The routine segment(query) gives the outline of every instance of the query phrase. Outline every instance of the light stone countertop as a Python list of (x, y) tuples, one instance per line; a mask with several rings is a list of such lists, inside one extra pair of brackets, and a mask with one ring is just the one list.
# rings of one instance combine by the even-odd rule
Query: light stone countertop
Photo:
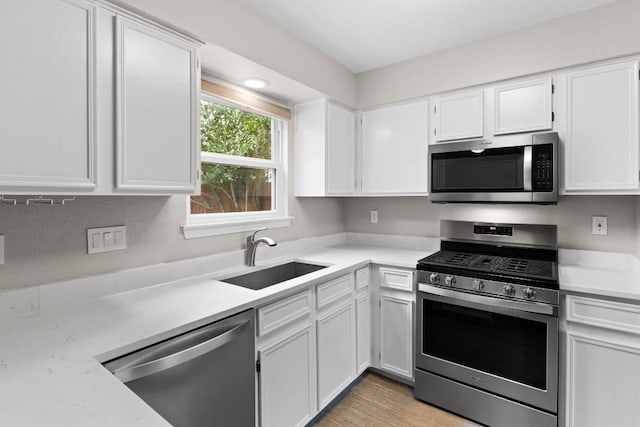
[[(350, 244), (342, 244), (294, 256), (283, 256), (261, 263), (254, 269), (237, 267), (193, 277), (68, 304), (26, 316), (9, 317), (0, 321), (0, 425), (44, 426), (169, 426), (164, 420), (102, 366), (102, 362), (164, 339), (253, 307), (257, 307), (372, 263), (399, 267), (414, 268), (417, 260), (432, 253), (431, 249), (406, 249)], [(636, 258), (630, 255), (561, 249), (559, 271), (561, 290), (591, 294), (595, 297), (614, 297), (640, 301), (640, 284)], [(242, 288), (215, 280), (294, 260), (329, 265), (325, 269), (258, 291)]]
[(341, 245), (316, 251), (297, 257), (283, 257), (258, 265), (257, 269), (293, 259), (330, 265), (325, 269), (258, 291), (250, 290), (215, 280), (249, 271), (247, 267), (230, 269), (205, 276), (180, 280), (93, 299), (24, 317), (13, 317), (0, 320), (0, 426), (165, 426), (170, 425), (102, 366), (102, 362), (164, 339), (220, 319), (252, 307), (256, 307), (372, 263), (401, 267), (414, 268), (417, 260), (427, 255), (429, 251), (350, 245)]
[(629, 300), (640, 304), (640, 262), (631, 254), (575, 250), (560, 250), (559, 254), (559, 274), (560, 290), (565, 292), (586, 294), (596, 298), (613, 298)]

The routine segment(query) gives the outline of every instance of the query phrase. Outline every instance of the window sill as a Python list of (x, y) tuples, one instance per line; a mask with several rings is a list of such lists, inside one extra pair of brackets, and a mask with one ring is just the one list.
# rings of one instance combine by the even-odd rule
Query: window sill
[(293, 217), (278, 217), (280, 218), (257, 219), (238, 221), (219, 223), (195, 224), (188, 224), (181, 226), (185, 239), (190, 239), (243, 232), (253, 231), (261, 227), (278, 228), (286, 227), (290, 226)]

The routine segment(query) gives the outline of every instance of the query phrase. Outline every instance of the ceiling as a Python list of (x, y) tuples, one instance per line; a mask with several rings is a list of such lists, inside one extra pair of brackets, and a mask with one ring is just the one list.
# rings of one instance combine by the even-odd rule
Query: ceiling
[(615, 0), (288, 0), (240, 0), (253, 7), (280, 26), (353, 72), (359, 73), (448, 48), (468, 43), (529, 26), (569, 14), (614, 2)]

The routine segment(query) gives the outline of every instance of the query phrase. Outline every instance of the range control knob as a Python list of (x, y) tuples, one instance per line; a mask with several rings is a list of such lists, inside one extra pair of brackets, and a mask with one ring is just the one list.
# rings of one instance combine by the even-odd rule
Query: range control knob
[(535, 298), (536, 294), (536, 290), (528, 287), (523, 290), (524, 297), (528, 299), (532, 299)]
[(472, 285), (473, 289), (477, 291), (481, 291), (484, 289), (484, 285), (483, 281), (478, 279), (474, 279), (472, 283)]
[(453, 276), (447, 276), (445, 279), (445, 284), (448, 286), (455, 286), (456, 282), (456, 278)]
[(503, 291), (505, 295), (510, 296), (514, 296), (515, 292), (515, 287), (512, 285), (504, 285), (503, 287)]
[(437, 273), (431, 273), (429, 278), (430, 282), (430, 283), (435, 284), (439, 283), (440, 279), (440, 275)]

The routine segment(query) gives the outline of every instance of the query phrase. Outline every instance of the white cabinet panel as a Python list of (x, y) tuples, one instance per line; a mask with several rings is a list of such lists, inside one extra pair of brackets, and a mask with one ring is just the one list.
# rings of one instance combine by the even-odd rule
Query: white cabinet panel
[(258, 321), (258, 336), (262, 336), (282, 327), (311, 313), (312, 304), (311, 291), (306, 291), (281, 300), (262, 308), (258, 309), (257, 315)]
[(428, 105), (426, 101), (420, 101), (366, 112), (362, 113), (362, 148), (362, 194), (427, 194), (427, 155), (428, 133)]
[(552, 78), (544, 78), (498, 86), (494, 90), (495, 116), (495, 126), (494, 131), (495, 135), (534, 131), (550, 130), (552, 126)]
[(414, 279), (413, 281), (414, 274), (413, 270), (404, 270), (381, 267), (380, 270), (380, 286), (390, 288), (412, 292), (414, 288)]
[(413, 378), (413, 336), (412, 332), (413, 312), (413, 301), (406, 299), (397, 298), (385, 295), (380, 295), (380, 367), (398, 375), (411, 379)]
[(296, 105), (294, 118), (295, 122), (295, 147), (294, 151), (295, 159), (295, 195), (301, 197), (312, 197), (334, 195), (352, 195), (355, 191), (355, 116), (354, 112), (329, 100), (324, 99)]
[(436, 141), (444, 141), (471, 138), (480, 138), (484, 136), (483, 127), (483, 112), (484, 104), (483, 89), (478, 90), (468, 91), (447, 95), (442, 95), (435, 98), (434, 107), (434, 135)]
[(594, 67), (567, 74), (567, 135), (565, 143), (565, 186), (567, 191), (602, 190), (637, 190), (639, 186), (638, 176), (639, 166), (638, 113), (638, 66), (631, 61), (609, 65)]
[(315, 406), (313, 400), (313, 378), (315, 371), (313, 347), (313, 336), (311, 326), (308, 327), (269, 346), (258, 352), (261, 365), (260, 379), (259, 383), (260, 395), (261, 427), (284, 427), (303, 426), (315, 415)]
[(584, 337), (568, 332), (568, 347), (569, 365), (567, 375), (567, 427), (599, 427), (603, 426), (636, 427), (640, 422), (640, 386), (637, 381), (640, 376), (640, 347), (632, 347), (608, 341)]
[(26, 191), (30, 189), (45, 191), (66, 190), (91, 191), (96, 185), (95, 87), (96, 73), (96, 35), (95, 31), (96, 7), (92, 3), (80, 0), (3, 0), (0, 4), (0, 54), (3, 60), (0, 94), (0, 189), (7, 190)]
[(327, 154), (327, 193), (330, 195), (350, 195), (354, 193), (355, 189), (355, 118), (354, 112), (330, 102), (328, 103)]
[(347, 296), (352, 294), (354, 286), (353, 281), (353, 274), (348, 274), (328, 282), (321, 284), (317, 286), (317, 307), (321, 308), (329, 304), (339, 300)]
[(355, 369), (355, 341), (354, 306), (353, 301), (331, 312), (317, 320), (317, 338), (318, 396), (318, 406), (320, 410), (342, 391), (354, 377)]
[(356, 376), (363, 372), (369, 367), (371, 350), (371, 329), (370, 306), (370, 300), (368, 290), (366, 289), (356, 297), (356, 313), (357, 317), (356, 321), (357, 327), (357, 332), (356, 336), (357, 344), (357, 369)]
[(197, 51), (193, 45), (185, 42), (173, 35), (123, 17), (116, 17), (116, 114), (117, 190), (168, 193), (194, 193), (197, 188), (199, 161), (199, 79)]

